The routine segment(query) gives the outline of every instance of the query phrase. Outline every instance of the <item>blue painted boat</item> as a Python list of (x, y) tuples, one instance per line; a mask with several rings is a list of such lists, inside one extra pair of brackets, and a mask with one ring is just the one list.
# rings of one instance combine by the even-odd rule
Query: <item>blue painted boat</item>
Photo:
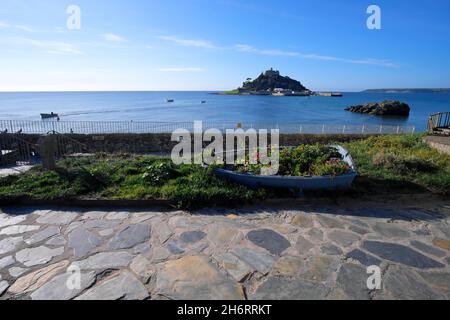
[(349, 165), (351, 169), (348, 173), (337, 176), (313, 176), (309, 177), (301, 176), (267, 176), (237, 173), (233, 171), (221, 169), (217, 169), (214, 171), (216, 175), (225, 177), (237, 183), (253, 188), (264, 187), (309, 190), (325, 190), (348, 189), (350, 188), (357, 174), (357, 172), (351, 156), (347, 150), (341, 146), (337, 145), (333, 145), (343, 157), (342, 159)]

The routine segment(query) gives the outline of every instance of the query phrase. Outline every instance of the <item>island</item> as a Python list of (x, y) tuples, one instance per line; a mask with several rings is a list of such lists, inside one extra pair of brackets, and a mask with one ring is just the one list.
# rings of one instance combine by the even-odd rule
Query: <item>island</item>
[(341, 97), (342, 93), (326, 92), (314, 92), (305, 87), (301, 82), (286, 76), (282, 76), (280, 72), (272, 68), (260, 74), (256, 79), (248, 78), (239, 89), (221, 92), (218, 94), (229, 95), (249, 95), (272, 96), (312, 96)]
[(380, 103), (367, 103), (363, 105), (358, 105), (349, 107), (344, 110), (357, 113), (372, 115), (387, 116), (409, 116), (410, 112), (410, 108), (408, 104), (398, 101), (384, 101)]

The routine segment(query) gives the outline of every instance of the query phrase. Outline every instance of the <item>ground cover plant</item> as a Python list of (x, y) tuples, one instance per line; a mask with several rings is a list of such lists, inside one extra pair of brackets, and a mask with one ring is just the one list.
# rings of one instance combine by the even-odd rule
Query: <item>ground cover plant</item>
[(123, 199), (127, 200), (136, 199), (161, 199), (172, 200), (180, 206), (189, 206), (231, 202), (244, 202), (265, 197), (265, 190), (252, 190), (216, 177), (211, 171), (196, 165), (173, 165), (170, 159), (146, 156), (96, 154), (96, 156), (69, 158), (57, 162), (57, 171), (44, 171), (41, 166), (37, 166), (25, 174), (0, 178), (0, 199), (42, 199), (46, 200), (80, 198), (113, 199)]
[(373, 136), (366, 139), (343, 144), (348, 150), (354, 159), (359, 175), (354, 184), (354, 189), (360, 192), (387, 192), (402, 190), (423, 192), (427, 190), (437, 194), (450, 195), (450, 156), (439, 152), (431, 148), (423, 141), (424, 135), (420, 134), (404, 135)]
[[(293, 148), (283, 148), (280, 152), (278, 176), (326, 176), (328, 175), (335, 176), (347, 173), (351, 170), (350, 166), (342, 159), (342, 155), (334, 148), (326, 145), (314, 144), (309, 145), (304, 144)], [(241, 173), (261, 174), (261, 169), (268, 165), (250, 164), (248, 158), (242, 163), (235, 165), (233, 169)], [(257, 159), (259, 156), (257, 152)]]
[[(136, 156), (124, 154), (111, 155), (100, 153), (92, 156), (68, 158), (58, 161), (56, 171), (44, 171), (41, 166), (35, 166), (28, 172), (15, 176), (0, 177), (0, 200), (13, 200), (30, 199), (45, 200), (82, 198), (97, 199), (122, 199), (126, 200), (145, 199), (151, 200), (160, 199), (170, 200), (176, 205), (182, 207), (191, 207), (213, 205), (236, 205), (257, 200), (275, 197), (288, 197), (297, 193), (286, 190), (279, 191), (262, 189), (253, 190), (214, 175), (213, 171), (214, 167), (205, 168), (198, 165), (174, 165), (169, 159), (147, 156)], [(431, 192), (443, 195), (450, 195), (450, 156), (439, 153), (424, 143), (421, 135), (403, 135), (373, 137), (343, 144), (348, 149), (354, 160), (359, 174), (349, 194), (353, 196), (386, 193)], [(281, 152), (280, 163), (280, 175), (338, 175), (350, 169), (341, 161), (333, 149), (322, 145), (303, 145), (296, 148), (285, 149)], [(257, 169), (243, 165), (239, 168), (244, 172), (253, 172)]]

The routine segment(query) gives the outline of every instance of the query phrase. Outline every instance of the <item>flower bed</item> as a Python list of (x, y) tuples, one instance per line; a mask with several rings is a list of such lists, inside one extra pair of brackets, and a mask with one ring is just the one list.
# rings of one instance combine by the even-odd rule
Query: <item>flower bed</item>
[(227, 177), (233, 181), (253, 188), (262, 187), (287, 188), (295, 188), (306, 190), (326, 189), (330, 190), (337, 189), (346, 189), (350, 187), (356, 175), (352, 160), (347, 151), (342, 146), (324, 146), (316, 144), (317, 145), (301, 145), (295, 148), (285, 148), (280, 152), (279, 167), (278, 174), (274, 176), (262, 175), (262, 170), (269, 165), (254, 164), (250, 164), (248, 159), (242, 163), (231, 166), (215, 169), (216, 174)]
[[(280, 151), (279, 168), (278, 175), (283, 176), (322, 176), (331, 175), (336, 176), (350, 172), (352, 168), (347, 162), (343, 160), (343, 156), (336, 147), (315, 144), (313, 145), (303, 145), (293, 148), (284, 148)], [(234, 166), (233, 171), (241, 173), (261, 174), (261, 169), (269, 166), (258, 164), (255, 165), (249, 164), (248, 156), (245, 162)], [(259, 153), (257, 153), (257, 160), (259, 163)]]

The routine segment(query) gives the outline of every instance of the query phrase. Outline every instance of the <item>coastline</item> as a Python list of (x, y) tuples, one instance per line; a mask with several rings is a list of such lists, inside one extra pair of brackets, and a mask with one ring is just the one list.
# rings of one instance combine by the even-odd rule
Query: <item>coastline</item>
[[(447, 111), (450, 104), (450, 94), (417, 93), (395, 94), (349, 92), (344, 91), (341, 99), (316, 96), (280, 98), (269, 96), (218, 95), (219, 91), (189, 92), (164, 92), (98, 92), (94, 93), (74, 92), (42, 93), (0, 93), (0, 120), (11, 120), (41, 121), (40, 113), (48, 113), (53, 112), (61, 115), (61, 121), (89, 121), (168, 122), (191, 122), (199, 120), (207, 122), (231, 122), (247, 124), (253, 124), (265, 122), (298, 124), (331, 125), (356, 125), (415, 126), (419, 132), (426, 130), (428, 116), (432, 114)], [(346, 107), (385, 100), (400, 100), (411, 106), (411, 114), (407, 119), (393, 118), (377, 118), (343, 111)], [(165, 102), (168, 98), (176, 100), (172, 105)], [(200, 102), (206, 100), (206, 105)]]

